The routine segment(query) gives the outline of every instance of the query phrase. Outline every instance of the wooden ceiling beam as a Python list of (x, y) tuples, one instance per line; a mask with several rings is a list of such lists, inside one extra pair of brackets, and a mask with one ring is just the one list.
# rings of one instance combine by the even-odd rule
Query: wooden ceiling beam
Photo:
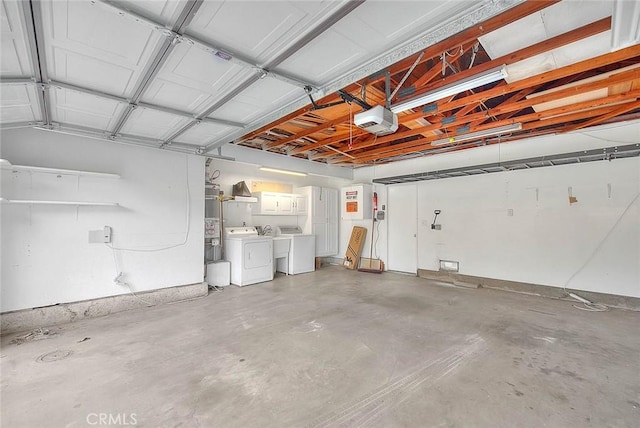
[[(522, 134), (518, 136), (505, 137), (502, 142), (512, 141), (524, 138), (528, 138), (535, 135), (546, 132), (539, 128), (552, 126), (558, 124), (562, 124), (565, 129), (564, 122), (569, 121), (582, 120), (593, 115), (607, 114), (614, 109), (610, 106), (606, 106), (587, 111), (583, 111), (555, 117), (548, 119), (529, 122), (523, 125), (523, 131), (533, 131), (533, 133)], [(430, 142), (423, 142), (420, 146), (416, 141), (416, 145), (399, 148), (397, 152), (392, 151), (388, 151), (383, 154), (378, 154), (358, 157), (358, 163), (365, 163), (374, 160), (380, 160), (404, 154), (413, 153), (431, 148)], [(557, 129), (554, 129), (552, 133), (561, 132)]]
[(310, 135), (324, 130), (331, 127), (342, 123), (351, 119), (351, 114), (347, 115), (344, 115), (316, 126), (297, 133), (285, 138), (272, 142), (266, 144), (265, 147), (269, 149), (275, 148)]
[[(434, 79), (440, 74), (442, 73), (442, 64), (440, 60), (430, 69), (419, 77), (411, 86), (417, 88), (421, 87), (425, 85)], [(477, 43), (480, 43), (476, 40), (471, 41), (457, 49), (456, 47), (456, 51), (449, 59), (449, 61), (456, 61), (465, 53), (470, 49)]]
[[(499, 104), (503, 106), (518, 102), (524, 99), (528, 95), (536, 91), (540, 87), (531, 87), (518, 92)], [(507, 113), (502, 114), (498, 117), (490, 117), (499, 120), (504, 120), (510, 118), (518, 113), (523, 110), (514, 110)], [(471, 122), (470, 125), (471, 127), (479, 125), (486, 122), (487, 118), (481, 119)]]
[(569, 127), (563, 132), (568, 132), (580, 129), (598, 124), (606, 120), (611, 118), (628, 112), (636, 109), (640, 108), (640, 101), (636, 101), (635, 103), (630, 103), (626, 104), (621, 107), (603, 115), (599, 116), (587, 121)]
[[(275, 148), (315, 133), (320, 132), (328, 128), (342, 124), (346, 122), (347, 127), (351, 122), (351, 116), (363, 110), (361, 106), (356, 105), (357, 110), (349, 114), (330, 120), (315, 127), (301, 131), (289, 137), (268, 143), (264, 146), (268, 149)], [(371, 93), (376, 98), (384, 97), (385, 95), (372, 86), (371, 85), (367, 87), (367, 92)], [(299, 154), (305, 151), (303, 148), (307, 146), (300, 146), (302, 148), (291, 155)]]
[[(458, 117), (453, 121), (446, 123), (436, 123), (420, 128), (393, 134), (394, 138), (383, 137), (378, 139), (377, 142), (366, 141), (352, 148), (356, 150), (370, 147), (379, 144), (403, 138), (408, 138), (429, 131), (434, 131), (440, 129), (449, 129), (488, 117), (521, 110), (528, 107), (545, 102), (552, 101), (587, 92), (608, 87), (617, 84), (635, 80), (640, 78), (640, 69), (636, 68), (631, 70), (613, 75), (605, 79), (598, 80), (585, 83), (535, 97), (504, 105), (502, 104), (489, 110)], [(476, 97), (474, 94), (468, 98)]]
[[(610, 29), (610, 17), (609, 17), (560, 35), (553, 38), (528, 47), (464, 71), (467, 77), (503, 64), (508, 65), (519, 61), (565, 45), (594, 34)], [(567, 77), (580, 71), (585, 71), (596, 67), (591, 66), (589, 59), (573, 65), (579, 71), (564, 73), (560, 70), (567, 71), (571, 66), (567, 66), (509, 84), (505, 86), (496, 86), (490, 90), (485, 91), (450, 102), (446, 99), (438, 102), (438, 111), (443, 112), (462, 107), (473, 100), (486, 101), (491, 98), (520, 90), (524, 90), (532, 86), (537, 86), (563, 77)], [(403, 120), (412, 120), (424, 116), (423, 112), (417, 112), (403, 117)], [(620, 62), (616, 57), (609, 61), (605, 59), (605, 65)], [(628, 56), (623, 56), (627, 59), (640, 55), (640, 50)], [(474, 69), (474, 73), (468, 72)], [(486, 96), (478, 96), (482, 93)]]
[[(544, 41), (538, 43), (453, 75), (439, 81), (438, 85), (451, 83), (477, 74), (504, 64), (508, 65), (582, 39), (589, 36), (608, 30), (611, 26), (611, 18), (608, 17)], [(545, 83), (583, 71), (598, 67), (587, 59), (572, 66), (567, 66), (506, 85), (497, 85), (491, 89), (452, 101), (447, 98), (437, 102), (438, 112), (450, 111), (476, 101), (482, 102), (495, 97)], [(422, 110), (399, 117), (400, 123), (424, 117)], [(613, 54), (606, 54), (598, 58), (603, 58), (605, 65), (618, 62), (620, 58), (614, 55), (610, 60), (606, 57)], [(433, 84), (413, 95), (409, 99), (435, 89)], [(624, 59), (640, 55), (640, 50), (636, 49), (631, 55), (620, 55)], [(387, 136), (389, 140), (393, 136)]]
[[(618, 94), (594, 100), (585, 101), (571, 105), (559, 107), (541, 112), (537, 112), (522, 116), (494, 122), (489, 125), (482, 125), (475, 128), (471, 128), (469, 132), (479, 131), (516, 123), (523, 123), (523, 130), (528, 130), (563, 122), (583, 119), (587, 117), (593, 117), (593, 115), (610, 113), (616, 106), (606, 106), (609, 104), (623, 102), (635, 102), (640, 95), (640, 90), (636, 90), (625, 94)], [(359, 161), (363, 161), (377, 159), (379, 156), (388, 157), (388, 152), (402, 151), (402, 154), (411, 152), (411, 150), (418, 151), (425, 149), (425, 144), (429, 144), (439, 138), (422, 138), (420, 139), (379, 149), (375, 149), (360, 153), (355, 154)], [(575, 110), (581, 110), (576, 113)], [(530, 122), (536, 122), (532, 125)], [(406, 152), (402, 150), (409, 150)]]
[[(551, 129), (537, 130), (527, 133), (527, 138), (551, 134), (555, 134), (563, 131), (563, 126), (554, 128)], [(447, 149), (449, 150), (439, 150), (437, 154), (445, 153), (449, 153), (464, 150), (469, 148), (462, 145), (459, 146), (452, 146)], [(523, 138), (521, 136), (519, 137), (505, 138), (500, 141), (487, 141), (485, 145), (491, 145), (510, 142)], [(381, 160), (380, 164), (392, 162), (388, 158)], [(365, 166), (360, 164), (359, 166)]]
[(360, 129), (361, 128), (354, 127), (351, 132), (347, 132), (321, 141), (317, 143), (309, 144), (295, 148), (288, 152), (289, 155), (295, 155), (299, 154), (322, 147), (337, 143), (342, 141), (349, 140), (350, 137), (355, 138), (359, 136), (366, 135), (370, 134), (368, 132)]
[[(597, 68), (606, 65), (618, 62), (622, 59), (640, 56), (640, 45), (635, 45), (630, 47), (587, 60), (502, 86), (498, 86), (486, 91), (476, 93), (450, 102), (439, 104), (439, 112), (450, 111), (467, 105), (474, 102), (483, 102), (495, 97), (539, 85), (583, 71)], [(500, 106), (493, 109), (495, 115), (510, 112), (517, 108), (522, 109), (542, 102), (557, 99), (558, 94), (565, 96), (574, 95), (592, 89), (606, 87), (602, 84), (610, 79), (603, 79), (536, 97), (535, 102), (531, 100), (525, 100), (506, 106)], [(434, 130), (433, 125), (428, 126), (390, 135), (377, 139), (378, 144), (412, 136)], [(616, 81), (622, 77), (622, 81), (638, 79), (637, 68), (630, 71), (611, 76), (611, 78), (616, 77)], [(409, 118), (414, 120), (425, 115), (420, 112), (413, 115), (403, 116), (403, 121)], [(354, 149), (362, 148), (373, 145), (371, 140)]]
[[(608, 87), (615, 84), (634, 80), (640, 77), (640, 69), (635, 69), (630, 71), (611, 76), (607, 79), (595, 81), (558, 91), (548, 93), (539, 97), (509, 103), (505, 102), (490, 110), (465, 115), (465, 111), (476, 107), (478, 103), (468, 105), (456, 113), (457, 120), (444, 124), (440, 122), (421, 128), (423, 132), (449, 129), (465, 125), (469, 126), (470, 132), (494, 127), (496, 123), (502, 123), (511, 117), (508, 113), (516, 113), (524, 109), (540, 103), (561, 99), (565, 97)], [(346, 152), (355, 151), (380, 145), (367, 140), (350, 149), (344, 145), (337, 148)], [(488, 117), (497, 117), (501, 115), (506, 115), (506, 117), (500, 117), (498, 121), (484, 126), (480, 126)], [(411, 136), (409, 131), (404, 131), (404, 139)], [(411, 144), (421, 140), (415, 140), (405, 144)], [(430, 141), (440, 138), (426, 138)], [(515, 122), (519, 122), (521, 118), (517, 117)], [(573, 108), (580, 107), (574, 103)], [(521, 98), (514, 96), (512, 100)], [(519, 95), (525, 95), (523, 90)], [(626, 94), (620, 94), (623, 98)]]
[[(249, 140), (269, 130), (285, 123), (305, 114), (316, 111), (312, 109), (311, 103), (308, 105), (288, 114), (273, 122), (267, 124), (241, 137), (237, 141), (239, 142)], [(338, 101), (342, 98), (337, 93), (333, 93), (325, 96), (325, 97), (315, 100), (318, 105), (327, 104)], [(359, 89), (362, 85), (358, 82), (351, 84), (343, 89), (347, 92), (351, 92)]]

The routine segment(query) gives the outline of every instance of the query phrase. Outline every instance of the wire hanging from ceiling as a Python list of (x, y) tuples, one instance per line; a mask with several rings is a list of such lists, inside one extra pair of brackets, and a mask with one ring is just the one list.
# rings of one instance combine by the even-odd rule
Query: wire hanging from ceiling
[(349, 151), (353, 149), (353, 122), (352, 104), (353, 103), (349, 102), (349, 114), (350, 118), (349, 129), (349, 141), (348, 145)]

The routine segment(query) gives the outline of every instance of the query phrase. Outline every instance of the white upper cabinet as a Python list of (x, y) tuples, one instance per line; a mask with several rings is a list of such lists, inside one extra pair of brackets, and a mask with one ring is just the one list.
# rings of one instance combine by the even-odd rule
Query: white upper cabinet
[(252, 215), (305, 215), (307, 211), (307, 205), (306, 196), (295, 194), (272, 192), (257, 192), (253, 195), (258, 198), (258, 202), (252, 205)]

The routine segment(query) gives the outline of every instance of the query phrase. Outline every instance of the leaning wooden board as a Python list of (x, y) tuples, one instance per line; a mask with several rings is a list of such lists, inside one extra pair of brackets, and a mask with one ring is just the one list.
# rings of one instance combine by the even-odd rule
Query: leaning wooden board
[(349, 269), (357, 269), (360, 256), (365, 241), (367, 230), (365, 227), (354, 226), (352, 232), (351, 236), (345, 256), (343, 262), (343, 266)]

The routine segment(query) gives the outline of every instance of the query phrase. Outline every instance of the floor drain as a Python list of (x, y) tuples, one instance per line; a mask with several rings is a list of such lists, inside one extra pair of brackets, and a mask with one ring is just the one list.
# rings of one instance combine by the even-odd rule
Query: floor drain
[(52, 352), (47, 353), (40, 356), (35, 360), (38, 362), (51, 362), (61, 360), (66, 358), (72, 355), (73, 351), (69, 350), (57, 350)]

